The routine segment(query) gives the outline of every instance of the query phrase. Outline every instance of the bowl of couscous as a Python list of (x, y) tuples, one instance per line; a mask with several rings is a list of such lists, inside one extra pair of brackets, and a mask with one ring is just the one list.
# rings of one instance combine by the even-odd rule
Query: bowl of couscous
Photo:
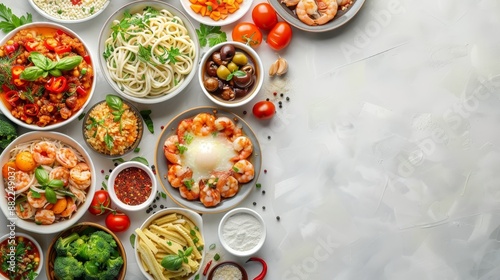
[(93, 19), (103, 12), (110, 2), (110, 0), (61, 0), (57, 1), (47, 0), (28, 0), (32, 7), (40, 14), (46, 18), (59, 23), (81, 23)]
[(143, 119), (138, 109), (129, 102), (116, 95), (108, 94), (104, 100), (97, 103), (91, 107), (85, 115), (82, 126), (83, 136), (86, 144), (95, 152), (106, 157), (113, 158), (120, 157), (133, 151), (137, 148), (142, 138), (143, 132)]

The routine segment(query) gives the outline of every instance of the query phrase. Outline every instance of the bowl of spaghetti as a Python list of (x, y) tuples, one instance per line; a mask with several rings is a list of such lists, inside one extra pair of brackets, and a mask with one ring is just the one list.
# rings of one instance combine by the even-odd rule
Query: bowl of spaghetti
[(96, 185), (96, 175), (94, 166), (89, 155), (77, 141), (64, 134), (56, 132), (28, 132), (15, 139), (0, 157), (3, 179), (0, 183), (0, 208), (7, 219), (15, 219), (17, 227), (33, 232), (48, 234), (59, 232), (71, 226), (85, 214), (93, 198)]
[(119, 9), (108, 18), (101, 31), (99, 40), (100, 66), (106, 80), (116, 92), (126, 99), (139, 103), (148, 104), (158, 103), (170, 99), (183, 91), (196, 74), (200, 48), (194, 26), (182, 12), (171, 4), (157, 1), (136, 1), (125, 5)]

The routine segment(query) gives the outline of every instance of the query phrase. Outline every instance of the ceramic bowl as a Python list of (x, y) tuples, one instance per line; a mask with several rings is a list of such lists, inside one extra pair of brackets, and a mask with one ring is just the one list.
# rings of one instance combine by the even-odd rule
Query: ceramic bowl
[[(126, 99), (139, 103), (148, 104), (156, 104), (170, 99), (180, 94), (189, 84), (196, 74), (196, 68), (198, 64), (200, 48), (195, 28), (186, 15), (173, 5), (165, 2), (157, 1), (135, 1), (127, 4), (118, 9), (109, 17), (101, 30), (98, 45), (98, 53), (102, 54), (107, 53), (107, 58), (103, 55), (99, 56), (99, 61), (101, 69), (105, 79), (116, 92)], [(124, 72), (121, 76), (115, 72), (111, 73), (110, 69), (116, 66), (107, 67), (110, 60), (110, 65), (116, 65), (118, 58), (112, 56), (113, 52), (110, 49), (112, 45), (118, 44), (116, 40), (111, 38), (121, 38), (121, 35), (113, 35), (112, 26), (118, 21), (123, 20), (125, 13), (135, 14), (140, 13), (149, 7), (158, 10), (168, 10), (173, 16), (169, 23), (176, 25), (182, 22), (192, 43), (192, 50), (189, 54), (191, 58), (191, 63), (184, 63), (188, 66), (182, 78), (172, 76), (171, 72), (165, 69), (171, 62), (170, 58), (167, 55), (169, 50), (173, 47), (166, 40), (160, 41), (150, 53), (155, 53), (154, 58), (150, 55), (143, 54), (147, 48), (154, 46), (143, 46), (141, 50), (137, 43), (137, 51), (131, 51), (128, 55), (137, 59), (133, 62), (141, 65), (131, 65), (131, 60), (127, 57), (127, 63), (121, 63), (129, 66), (127, 67), (123, 66)], [(162, 86), (158, 88), (156, 85), (160, 84), (159, 80), (169, 78), (171, 82), (169, 82), (170, 88)], [(147, 73), (143, 72), (140, 79), (131, 79), (137, 75), (138, 69), (149, 69)], [(158, 78), (153, 82), (151, 79), (149, 83), (142, 84), (145, 78), (151, 77), (155, 73)], [(177, 62), (176, 66), (179, 66), (180, 61), (186, 60), (187, 52), (183, 54), (183, 58), (176, 57)], [(115, 40), (111, 43), (105, 43), (108, 40)], [(143, 90), (138, 90), (140, 83)]]
[(208, 280), (219, 279), (228, 273), (232, 273), (231, 274), (234, 278), (235, 279), (248, 280), (248, 276), (246, 270), (239, 264), (235, 262), (231, 261), (226, 261), (219, 263), (212, 268), (209, 273), (207, 278)]
[[(34, 245), (33, 251), (26, 251), (26, 255), (29, 259), (29, 255), (33, 255), (33, 261), (37, 261), (38, 265), (35, 268), (35, 273), (39, 276), (44, 266), (43, 264), (44, 260), (44, 254), (41, 247), (36, 239), (27, 234), (15, 231), (15, 226), (9, 229), (9, 225), (6, 227), (11, 231), (5, 235), (0, 238), (0, 244), (5, 244), (7, 249), (7, 254), (11, 252), (9, 250), (11, 245), (16, 247), (22, 240), (26, 246), (27, 245), (26, 240)], [(1, 274), (0, 275), (0, 279), (5, 280), (10, 280)], [(17, 261), (11, 264), (14, 265), (21, 265)], [(38, 258), (38, 260), (35, 259)]]
[[(147, 208), (153, 201), (157, 193), (157, 184), (155, 175), (150, 168), (142, 163), (135, 161), (129, 161), (120, 164), (113, 169), (108, 178), (108, 191), (113, 204), (123, 211), (138, 211)], [(141, 192), (139, 193), (144, 193), (146, 197), (144, 201), (139, 204), (133, 205), (134, 203), (129, 201), (128, 203), (118, 197), (117, 192), (117, 177), (120, 177), (119, 180), (123, 186), (123, 180), (130, 183), (139, 180), (126, 177), (128, 172), (137, 172), (135, 171), (140, 170), (145, 179), (149, 181), (148, 190), (144, 189), (138, 189), (138, 187), (133, 189)], [(144, 183), (138, 182), (139, 185), (144, 186)]]
[[(198, 79), (203, 93), (214, 103), (220, 106), (229, 108), (242, 106), (251, 101), (259, 92), (263, 84), (264, 76), (263, 62), (253, 48), (245, 44), (238, 42), (225, 42), (212, 47), (203, 55), (198, 70)], [(249, 64), (254, 64), (252, 65), (254, 72), (254, 80), (252, 85), (242, 88), (244, 91), (246, 88), (246, 93), (237, 93), (238, 87), (228, 86), (229, 82), (223, 80), (228, 80), (215, 76), (211, 76), (207, 70), (207, 65), (213, 61), (213, 54), (221, 51), (221, 49), (226, 45), (232, 45), (237, 53), (242, 53), (247, 57)], [(209, 79), (219, 81), (219, 86), (213, 91), (208, 91), (206, 85)], [(226, 86), (232, 89), (234, 94), (234, 99), (226, 100), (222, 97), (226, 96), (224, 92)], [(233, 72), (233, 81), (235, 80), (237, 75), (235, 71), (228, 70), (229, 73)], [(238, 70), (241, 71), (245, 66), (238, 65)], [(216, 67), (218, 72), (220, 66), (213, 66)]]
[(231, 24), (237, 21), (243, 17), (249, 10), (252, 6), (254, 0), (243, 0), (236, 11), (232, 13), (229, 13), (225, 19), (215, 20), (208, 15), (203, 16), (199, 13), (197, 13), (193, 10), (191, 6), (193, 5), (190, 0), (180, 0), (183, 7), (187, 14), (200, 23), (211, 26), (223, 26)]
[[(49, 224), (36, 224), (32, 216), (28, 219), (22, 219), (17, 216), (14, 204), (15, 190), (13, 186), (15, 185), (15, 172), (12, 168), (6, 170), (12, 170), (7, 172), (8, 177), (4, 178), (0, 182), (0, 208), (7, 219), (16, 219), (16, 226), (25, 230), (42, 234), (50, 234), (60, 232), (76, 223), (87, 211), (92, 201), (95, 191), (97, 183), (97, 176), (93, 162), (91, 158), (84, 148), (74, 139), (64, 134), (57, 132), (27, 132), (17, 138), (7, 146), (6, 151), (12, 151), (17, 147), (36, 141), (47, 140), (55, 141), (73, 148), (77, 152), (80, 154), (84, 162), (88, 165), (91, 176), (90, 181), (90, 186), (84, 190), (86, 192), (85, 201), (77, 206), (76, 212), (71, 213), (70, 218)], [(5, 166), (12, 158), (11, 152), (5, 152), (0, 155), (0, 165)], [(28, 192), (29, 189), (21, 192), (23, 193)]]
[(31, 6), (40, 14), (47, 19), (57, 22), (66, 24), (69, 23), (82, 23), (93, 19), (100, 15), (107, 7), (111, 1), (109, 0), (97, 0), (95, 1), (83, 0), (78, 4), (74, 5), (71, 0), (54, 1), (42, 0), (28, 0)]
[[(218, 231), (219, 240), (224, 248), (230, 253), (235, 256), (242, 257), (248, 257), (256, 253), (264, 244), (266, 237), (266, 227), (263, 219), (256, 211), (246, 208), (236, 208), (225, 214), (219, 224)], [(248, 230), (254, 230), (251, 234)]]
[[(170, 250), (171, 254), (177, 254), (178, 250), (187, 250), (185, 248), (193, 247), (192, 256), (198, 255), (196, 262), (199, 264), (198, 268), (182, 279), (192, 279), (192, 277), (200, 273), (205, 257), (204, 242), (203, 221), (201, 216), (192, 210), (180, 208), (167, 208), (157, 212), (148, 217), (141, 226), (139, 230), (143, 231), (149, 227), (156, 225), (169, 231), (178, 226), (184, 226), (189, 234), (189, 236), (182, 234), (187, 243), (184, 247), (178, 244), (174, 239), (168, 240), (159, 240), (163, 247), (167, 246), (165, 250)], [(151, 280), (157, 279), (160, 277), (155, 277), (144, 268), (145, 263), (142, 258), (146, 254), (141, 236), (136, 229), (136, 237), (134, 246), (135, 250), (135, 258), (141, 272), (142, 272), (146, 279)], [(155, 229), (149, 229), (154, 232)]]
[(46, 262), (46, 275), (48, 280), (58, 280), (54, 274), (54, 261), (57, 256), (56, 247), (56, 243), (59, 238), (64, 238), (74, 233), (81, 235), (88, 235), (96, 231), (103, 231), (111, 235), (115, 241), (117, 246), (118, 253), (123, 259), (123, 265), (120, 271), (116, 280), (124, 280), (127, 270), (127, 260), (126, 251), (120, 239), (112, 231), (105, 227), (99, 224), (91, 222), (81, 222), (61, 232), (55, 237), (52, 240), (48, 248), (47, 253), (48, 251)]
[[(3, 114), (19, 126), (32, 130), (52, 130), (61, 127), (70, 123), (79, 117), (94, 95), (96, 83), (95, 70), (95, 66), (94, 61), (97, 61), (90, 50), (89, 45), (72, 30), (60, 24), (48, 22), (39, 22), (37, 23), (30, 23), (19, 27), (10, 32), (0, 40), (0, 46), (4, 46), (19, 32), (25, 30), (43, 30), (39, 32), (44, 32), (46, 38), (53, 36), (58, 32), (63, 32), (71, 37), (79, 40), (85, 48), (86, 54), (84, 57), (85, 62), (89, 63), (91, 69), (86, 70), (87, 76), (92, 75), (93, 81), (88, 90), (82, 89), (78, 95), (78, 101), (76, 106), (74, 110), (67, 107), (68, 102), (58, 104), (71, 111), (71, 115), (65, 119), (62, 119), (62, 114), (58, 113), (54, 117), (59, 118), (58, 122), (46, 124), (40, 112), (46, 108), (32, 106), (28, 113), (36, 116), (32, 117), (27, 114), (25, 109), (23, 114), (15, 112), (22, 115), (18, 118), (13, 116), (11, 110), (13, 106), (8, 102), (0, 102), (0, 109)], [(22, 100), (23, 99), (15, 89), (12, 96), (17, 99), (14, 103), (15, 106), (29, 106), (32, 104)], [(35, 52), (43, 48), (44, 41), (33, 41), (31, 47)], [(79, 91), (78, 88), (74, 89), (70, 87), (62, 92), (71, 92), (71, 90)], [(1, 97), (6, 99), (7, 92), (0, 93)], [(25, 46), (19, 46), (19, 48), (25, 50)], [(49, 54), (55, 54), (54, 50)], [(19, 118), (26, 118), (26, 121)], [(13, 84), (10, 86), (16, 88)], [(59, 42), (60, 46), (64, 46)], [(68, 72), (65, 76), (69, 75)]]

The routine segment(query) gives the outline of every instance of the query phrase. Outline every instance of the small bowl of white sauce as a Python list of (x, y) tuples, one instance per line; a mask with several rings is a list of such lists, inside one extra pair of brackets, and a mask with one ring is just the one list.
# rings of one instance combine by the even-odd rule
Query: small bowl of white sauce
[(223, 247), (231, 254), (240, 257), (247, 257), (256, 253), (264, 244), (266, 237), (266, 227), (263, 218), (256, 212), (247, 208), (237, 208), (230, 211), (223, 216), (218, 228), (218, 233), (219, 239)]

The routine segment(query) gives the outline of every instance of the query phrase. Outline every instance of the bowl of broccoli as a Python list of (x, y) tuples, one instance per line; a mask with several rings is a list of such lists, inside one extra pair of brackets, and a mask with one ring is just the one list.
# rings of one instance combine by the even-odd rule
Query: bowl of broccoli
[(121, 242), (117, 236), (108, 229), (98, 224), (90, 222), (83, 222), (75, 225), (62, 232), (52, 240), (48, 250), (47, 265), (46, 273), (49, 280), (90, 279), (125, 279), (126, 269), (126, 252)]

